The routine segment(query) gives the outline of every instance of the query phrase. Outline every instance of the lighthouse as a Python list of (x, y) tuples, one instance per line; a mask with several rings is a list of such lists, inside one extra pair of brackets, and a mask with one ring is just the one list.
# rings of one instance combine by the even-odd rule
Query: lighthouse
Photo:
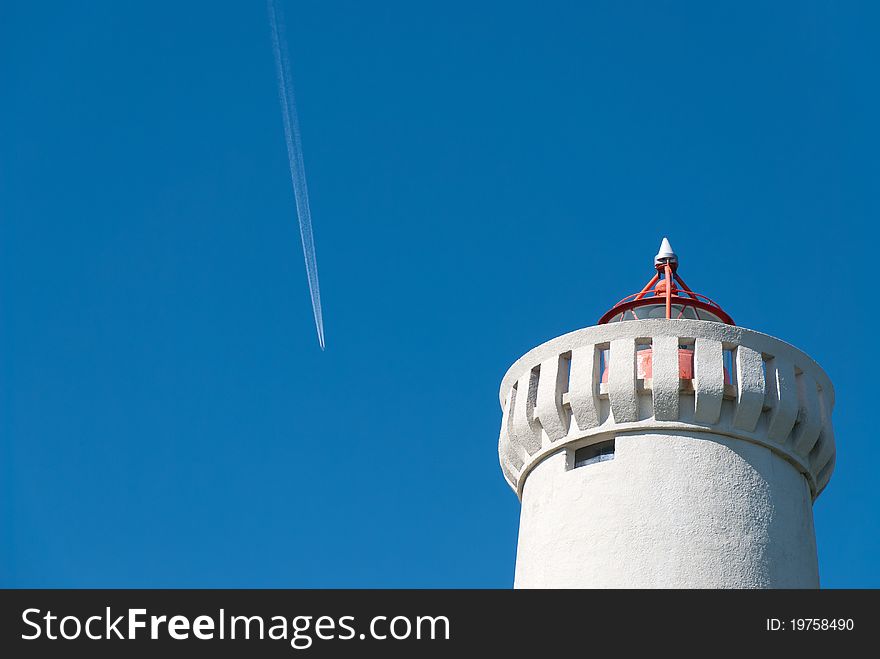
[(780, 339), (736, 325), (730, 315), (707, 296), (693, 291), (680, 275), (678, 257), (664, 237), (651, 278), (641, 291), (618, 302), (593, 325), (555, 338), (523, 354), (508, 370), (499, 389), (502, 415), (498, 452), (504, 477), (522, 502), (514, 582), (515, 588), (819, 588), (819, 577), (812, 504), (829, 482), (836, 458), (831, 417), (835, 394), (828, 376), (810, 356)]

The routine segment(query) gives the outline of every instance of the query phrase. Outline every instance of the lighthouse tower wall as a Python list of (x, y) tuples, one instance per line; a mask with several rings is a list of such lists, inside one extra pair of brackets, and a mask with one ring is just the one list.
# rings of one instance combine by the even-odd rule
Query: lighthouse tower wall
[[(503, 417), (498, 451), (505, 476), (522, 501), (515, 587), (777, 587), (814, 588), (819, 584), (811, 505), (831, 477), (835, 453), (831, 416), (834, 393), (829, 379), (814, 361), (797, 349), (768, 335), (721, 323), (663, 319), (612, 323), (569, 333), (530, 351), (510, 368), (500, 388)], [(652, 351), (651, 378), (641, 378), (639, 352)], [(693, 351), (692, 377), (682, 379), (681, 351)]]
[(664, 587), (709, 588), (818, 588), (818, 571), (810, 492), (805, 478), (789, 463), (764, 446), (708, 433), (666, 433), (635, 431), (615, 435), (613, 459), (573, 468), (573, 449), (563, 449), (545, 458), (532, 470), (524, 487), (515, 580), (515, 587), (586, 588), (660, 588)]

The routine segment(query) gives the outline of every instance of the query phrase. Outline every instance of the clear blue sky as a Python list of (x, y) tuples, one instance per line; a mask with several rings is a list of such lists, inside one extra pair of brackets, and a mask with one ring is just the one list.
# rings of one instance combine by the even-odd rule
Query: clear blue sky
[(880, 7), (870, 2), (393, 2), (281, 1), (287, 20), (323, 294), (328, 351), (317, 348), (289, 176), (264, 2), (30, 2), (4, 1), (0, 14), (0, 586), (508, 587), (512, 584), (519, 506), (497, 466), (498, 386), (507, 366), (529, 348), (561, 333), (592, 324), (609, 306), (645, 283), (661, 235), (669, 234), (688, 284), (718, 300), (741, 325), (779, 336), (813, 355), (836, 384), (837, 470), (814, 510), (825, 586), (879, 586), (878, 470), (875, 260), (880, 212), (880, 94), (878, 82)]

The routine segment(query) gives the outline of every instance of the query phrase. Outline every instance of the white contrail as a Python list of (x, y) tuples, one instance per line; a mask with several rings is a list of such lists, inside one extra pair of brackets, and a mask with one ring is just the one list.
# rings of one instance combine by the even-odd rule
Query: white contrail
[(322, 350), (325, 346), (324, 331), (316, 257), (300, 136), (286, 41), (284, 37), (284, 28), (283, 19), (278, 12), (275, 0), (268, 0), (268, 9), (272, 33), (272, 40), (279, 87), (279, 95), (282, 108), (284, 128), (291, 175), (302, 242), (309, 288), (319, 343)]

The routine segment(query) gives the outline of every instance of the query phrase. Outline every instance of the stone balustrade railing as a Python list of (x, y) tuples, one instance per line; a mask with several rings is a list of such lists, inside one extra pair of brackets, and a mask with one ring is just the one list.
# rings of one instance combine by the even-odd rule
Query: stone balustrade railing
[[(835, 446), (831, 417), (835, 397), (830, 380), (816, 362), (796, 348), (773, 337), (739, 327), (712, 322), (664, 319), (620, 322), (591, 327), (560, 336), (528, 352), (509, 369), (502, 382), (500, 396), (503, 413), (498, 452), (505, 477), (520, 497), (528, 472), (546, 456), (566, 446), (611, 433), (655, 429), (706, 432), (732, 437), (766, 446), (793, 464), (808, 480), (814, 499), (827, 484), (834, 466)], [(651, 377), (640, 378), (637, 353), (651, 349)], [(693, 378), (682, 379), (681, 350), (693, 351)]]

